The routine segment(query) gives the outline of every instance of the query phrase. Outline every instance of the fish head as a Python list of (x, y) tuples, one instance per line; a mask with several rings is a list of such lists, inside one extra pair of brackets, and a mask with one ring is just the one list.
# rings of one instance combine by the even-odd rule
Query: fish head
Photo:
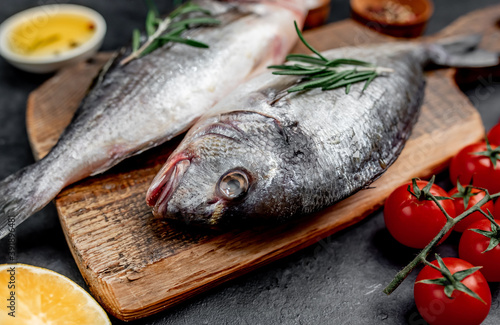
[(223, 228), (270, 219), (277, 213), (281, 213), (286, 210), (288, 202), (283, 199), (291, 189), (283, 184), (286, 178), (281, 167), (283, 151), (286, 142), (280, 126), (273, 118), (253, 113), (238, 113), (227, 116), (219, 116), (199, 126), (195, 125), (155, 178), (147, 194), (147, 203), (153, 207), (154, 216), (178, 220), (184, 223), (205, 226), (211, 228)]

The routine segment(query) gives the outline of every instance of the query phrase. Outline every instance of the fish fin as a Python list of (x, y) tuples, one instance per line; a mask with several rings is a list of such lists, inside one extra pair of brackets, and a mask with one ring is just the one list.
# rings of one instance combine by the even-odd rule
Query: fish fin
[(483, 35), (477, 34), (472, 35), (462, 36), (456, 36), (443, 39), (428, 46), (430, 60), (434, 63), (439, 65), (453, 67), (466, 67), (470, 68), (494, 66), (499, 63), (499, 53), (491, 52), (477, 48)]
[(62, 186), (58, 186), (51, 182), (47, 178), (47, 164), (42, 160), (32, 165), (28, 166), (0, 181), (0, 239), (4, 237), (34, 213), (40, 210), (52, 200), (55, 196), (61, 190)]

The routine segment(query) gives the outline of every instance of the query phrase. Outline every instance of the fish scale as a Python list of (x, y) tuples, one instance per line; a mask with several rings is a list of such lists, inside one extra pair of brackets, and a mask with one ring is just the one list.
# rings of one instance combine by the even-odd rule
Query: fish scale
[[(445, 65), (451, 63), (458, 64), (491, 65), (499, 61), (495, 53), (468, 51), (479, 43), (480, 37), (472, 36), (454, 40), (445, 40), (439, 43), (402, 42), (336, 49), (322, 53), (329, 60), (340, 58), (352, 58), (366, 61), (379, 67), (390, 68), (392, 72), (379, 76), (363, 91), (363, 84), (355, 84), (347, 95), (345, 88), (323, 91), (318, 88), (306, 91), (288, 93), (287, 90), (303, 80), (299, 76), (276, 76), (268, 72), (242, 85), (205, 114), (191, 129), (157, 176), (148, 192), (148, 202), (154, 209), (155, 216), (182, 220), (188, 223), (216, 228), (250, 223), (275, 222), (314, 212), (333, 204), (366, 187), (377, 178), (397, 159), (418, 118), (424, 95), (425, 81), (423, 67), (429, 62)], [(228, 119), (243, 132), (212, 132), (209, 139), (204, 131)], [(231, 196), (221, 190), (222, 184), (229, 181), (239, 186), (243, 194)], [(183, 172), (166, 175), (179, 157), (183, 157)], [(166, 185), (169, 189), (168, 196), (156, 199)], [(223, 153), (211, 146), (215, 142), (226, 149)]]

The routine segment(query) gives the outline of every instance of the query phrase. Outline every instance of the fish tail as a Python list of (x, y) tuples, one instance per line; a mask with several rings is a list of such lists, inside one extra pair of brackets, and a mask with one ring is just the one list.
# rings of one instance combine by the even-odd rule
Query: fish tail
[(478, 34), (471, 34), (473, 35), (461, 36), (456, 36), (442, 39), (434, 43), (429, 44), (427, 48), (429, 53), (429, 58), (433, 63), (444, 66), (455, 67), (466, 67), (470, 68), (494, 66), (499, 63), (499, 53), (492, 52), (477, 48), (481, 41), (482, 35)]
[(13, 232), (15, 228), (33, 214), (41, 209), (51, 201), (63, 187), (58, 186), (50, 178), (50, 168), (47, 168), (47, 161), (42, 160), (26, 167), (8, 177), (0, 182), (0, 239), (6, 236), (9, 232)]

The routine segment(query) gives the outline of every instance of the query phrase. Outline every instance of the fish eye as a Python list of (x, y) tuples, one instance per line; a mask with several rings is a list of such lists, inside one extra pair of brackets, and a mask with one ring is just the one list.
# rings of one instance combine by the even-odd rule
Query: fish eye
[(239, 170), (234, 170), (228, 172), (221, 177), (218, 183), (217, 189), (222, 196), (227, 199), (230, 200), (238, 198), (244, 195), (247, 191), (249, 187), (248, 175), (244, 172)]

